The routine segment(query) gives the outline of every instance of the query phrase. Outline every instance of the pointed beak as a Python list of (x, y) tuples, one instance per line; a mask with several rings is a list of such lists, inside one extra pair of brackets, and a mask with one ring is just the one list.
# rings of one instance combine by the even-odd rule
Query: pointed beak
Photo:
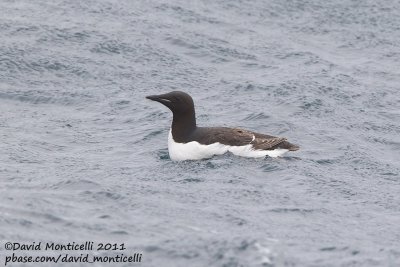
[(146, 98), (151, 100), (156, 101), (159, 99), (157, 95), (149, 95), (151, 96), (146, 96)]
[(149, 95), (151, 96), (146, 96), (147, 99), (151, 99), (150, 100), (159, 102), (165, 105), (167, 105), (172, 102), (163, 95)]

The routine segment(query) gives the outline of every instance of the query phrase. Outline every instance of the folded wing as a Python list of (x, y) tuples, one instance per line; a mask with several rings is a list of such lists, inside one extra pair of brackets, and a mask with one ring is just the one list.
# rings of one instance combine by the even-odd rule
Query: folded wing
[(242, 146), (252, 144), (254, 149), (267, 150), (271, 150), (277, 148), (278, 146), (286, 141), (287, 139), (263, 134), (261, 134), (238, 128), (231, 128), (222, 127), (218, 128), (213, 128), (213, 131), (209, 131), (210, 134), (204, 134), (204, 131), (201, 139), (202, 143), (209, 144), (218, 142), (222, 144), (234, 146)]

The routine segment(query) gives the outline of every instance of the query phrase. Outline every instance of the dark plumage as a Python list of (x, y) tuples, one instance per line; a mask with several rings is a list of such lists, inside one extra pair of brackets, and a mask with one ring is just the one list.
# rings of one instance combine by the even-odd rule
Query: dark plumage
[(218, 127), (209, 128), (207, 127), (199, 127), (190, 137), (191, 140), (196, 140), (203, 144), (211, 144), (217, 142), (227, 145), (240, 146), (251, 144), (253, 145), (254, 149), (269, 150), (280, 148), (287, 149), (291, 151), (295, 151), (299, 149), (299, 147), (290, 143), (286, 141), (286, 138), (270, 136), (271, 135), (262, 134), (238, 128)]
[(159, 102), (168, 107), (173, 112), (173, 120), (171, 129), (173, 139), (175, 142), (184, 144), (192, 141), (196, 141), (201, 144), (206, 145), (217, 143), (229, 146), (245, 146), (250, 144), (254, 150), (263, 150), (286, 149), (290, 151), (295, 151), (299, 149), (298, 146), (290, 143), (284, 138), (263, 134), (237, 128), (217, 127), (198, 127), (196, 124), (195, 112), (193, 100), (190, 95), (180, 91), (174, 91), (166, 94), (147, 96), (148, 99)]

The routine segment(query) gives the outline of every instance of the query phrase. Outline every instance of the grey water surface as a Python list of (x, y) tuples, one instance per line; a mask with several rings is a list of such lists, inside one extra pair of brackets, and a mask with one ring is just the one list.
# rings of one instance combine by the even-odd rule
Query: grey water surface
[[(396, 1), (246, 0), (197, 1), (167, 0), (132, 1), (126, 0), (36, 0), (0, 0), (0, 265), (11, 252), (4, 249), (5, 242), (100, 242), (123, 243), (129, 248), (124, 253), (143, 252), (142, 264), (60, 264), (56, 266), (400, 266), (400, 2)], [(145, 99), (145, 95), (169, 92), (173, 90), (189, 92), (195, 100), (198, 124), (204, 126), (233, 126), (284, 137), (301, 146), (301, 150), (279, 158), (252, 159), (225, 155), (199, 161), (174, 162), (168, 157), (167, 138), (172, 116), (164, 106)], [(32, 265), (16, 263), (9, 266), (55, 266), (44, 263)], [(40, 255), (55, 254), (41, 250)]]

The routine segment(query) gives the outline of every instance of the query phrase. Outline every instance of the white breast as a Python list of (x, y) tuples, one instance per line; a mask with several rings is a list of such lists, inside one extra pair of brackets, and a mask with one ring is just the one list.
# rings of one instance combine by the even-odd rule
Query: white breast
[(190, 160), (197, 160), (201, 159), (210, 158), (214, 155), (221, 155), (229, 151), (234, 154), (239, 156), (248, 157), (258, 158), (267, 156), (274, 157), (278, 157), (282, 155), (289, 150), (286, 149), (264, 150), (257, 150), (253, 149), (251, 144), (243, 146), (232, 146), (224, 145), (220, 143), (216, 143), (208, 145), (203, 145), (195, 141), (190, 142), (186, 143), (179, 143), (175, 142), (172, 135), (172, 131), (170, 129), (168, 140), (168, 147), (170, 158), (175, 161)]

